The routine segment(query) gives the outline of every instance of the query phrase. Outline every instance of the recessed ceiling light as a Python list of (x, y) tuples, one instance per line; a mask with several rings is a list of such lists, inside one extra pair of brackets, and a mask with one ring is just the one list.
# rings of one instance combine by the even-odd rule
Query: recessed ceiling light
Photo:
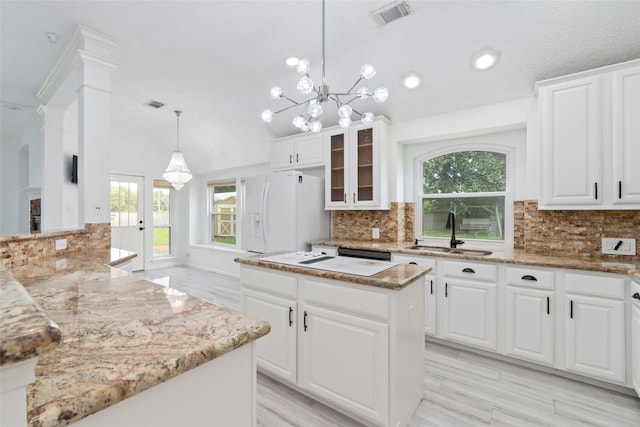
[(486, 70), (496, 65), (499, 59), (499, 52), (492, 49), (485, 49), (475, 54), (472, 58), (472, 65), (474, 69), (481, 70)]
[(422, 83), (422, 76), (416, 72), (410, 72), (403, 76), (402, 81), (403, 86), (408, 89), (415, 89), (419, 87)]
[(285, 62), (286, 62), (286, 65), (290, 67), (296, 67), (299, 62), (299, 58), (295, 57), (288, 57)]

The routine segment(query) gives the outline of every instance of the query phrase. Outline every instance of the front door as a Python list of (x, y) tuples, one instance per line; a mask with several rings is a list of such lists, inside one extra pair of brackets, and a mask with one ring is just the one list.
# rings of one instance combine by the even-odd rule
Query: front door
[(132, 260), (133, 266), (133, 271), (144, 270), (144, 182), (142, 177), (125, 175), (111, 175), (111, 243), (112, 247), (126, 250), (137, 253), (137, 257)]

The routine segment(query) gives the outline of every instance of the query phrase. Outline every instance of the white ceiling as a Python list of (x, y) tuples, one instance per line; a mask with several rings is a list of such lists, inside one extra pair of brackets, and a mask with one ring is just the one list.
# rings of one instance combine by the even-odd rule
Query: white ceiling
[[(261, 152), (272, 138), (296, 133), (290, 122), (294, 113), (276, 116), (271, 124), (264, 124), (259, 117), (264, 108), (275, 110), (287, 103), (269, 98), (269, 88), (278, 85), (295, 98), (296, 72), (286, 67), (283, 59), (292, 55), (309, 58), (314, 65), (310, 77), (320, 80), (321, 42), (321, 0), (289, 1), (13, 1), (1, 0), (1, 119), (3, 139), (18, 137), (39, 101), (35, 96), (78, 24), (113, 37), (119, 43), (112, 56), (118, 67), (112, 75), (113, 126), (141, 131), (168, 152), (175, 146), (175, 109), (181, 109), (181, 147), (193, 172), (200, 173), (242, 164), (252, 153)], [(410, 1), (415, 13), (381, 28), (368, 14), (390, 1), (326, 1), (326, 78), (332, 90), (346, 90), (355, 80), (363, 63), (372, 63), (379, 73), (367, 84), (371, 89), (383, 85), (391, 91), (386, 104), (355, 103), (354, 108), (387, 116), (395, 123), (532, 95), (535, 81), (633, 59), (640, 58), (640, 1)], [(471, 69), (471, 55), (487, 46), (499, 50), (502, 56), (497, 67), (480, 73)], [(411, 92), (400, 87), (401, 76), (411, 70), (424, 75), (424, 86)], [(168, 105), (156, 111), (142, 105), (152, 98)], [(324, 127), (337, 124), (333, 114), (324, 114)], [(59, 41), (52, 45), (45, 34), (50, 31), (59, 34)], [(19, 112), (4, 108), (5, 103), (23, 106)]]

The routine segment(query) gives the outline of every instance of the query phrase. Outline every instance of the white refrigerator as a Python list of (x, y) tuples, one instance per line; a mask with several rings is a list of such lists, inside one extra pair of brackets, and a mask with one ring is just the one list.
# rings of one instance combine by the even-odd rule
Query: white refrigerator
[(324, 197), (324, 179), (306, 175), (298, 171), (286, 171), (245, 178), (243, 189), (244, 212), (242, 219), (242, 249), (259, 253), (268, 253), (280, 251), (310, 250), (307, 241), (330, 238), (330, 212), (325, 210)]

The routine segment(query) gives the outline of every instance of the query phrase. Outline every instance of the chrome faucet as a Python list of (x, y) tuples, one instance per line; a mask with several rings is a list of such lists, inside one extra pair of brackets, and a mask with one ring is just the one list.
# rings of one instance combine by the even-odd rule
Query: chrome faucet
[(459, 245), (464, 244), (464, 241), (456, 239), (455, 232), (455, 215), (453, 211), (450, 211), (448, 215), (447, 222), (445, 226), (446, 229), (451, 229), (452, 231), (450, 243), (450, 248), (456, 248), (458, 244)]

